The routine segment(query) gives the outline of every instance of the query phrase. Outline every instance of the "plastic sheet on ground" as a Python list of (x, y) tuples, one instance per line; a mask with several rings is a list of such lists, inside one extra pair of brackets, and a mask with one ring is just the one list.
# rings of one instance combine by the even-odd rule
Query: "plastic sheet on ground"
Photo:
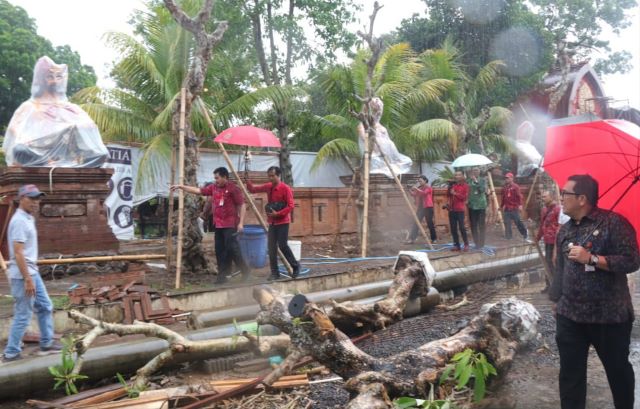
[(533, 305), (527, 302), (512, 297), (493, 304), (486, 304), (481, 308), (480, 315), (486, 314), (489, 322), (509, 332), (515, 340), (521, 343), (527, 343), (534, 339), (538, 335), (537, 324), (541, 317), (539, 313)]
[(436, 274), (435, 270), (430, 262), (428, 255), (424, 252), (414, 251), (400, 251), (392, 269), (395, 270), (397, 265), (398, 259), (400, 256), (404, 255), (409, 257), (415, 261), (420, 263), (423, 269), (427, 284), (427, 287), (431, 287), (435, 278)]
[(6, 161), (9, 166), (48, 167), (100, 167), (108, 157), (108, 151), (102, 141), (98, 128), (89, 115), (78, 106), (69, 102), (66, 95), (68, 72), (66, 64), (56, 64), (47, 56), (39, 58), (35, 66), (30, 99), (21, 104), (12, 117), (7, 129), (3, 145)]

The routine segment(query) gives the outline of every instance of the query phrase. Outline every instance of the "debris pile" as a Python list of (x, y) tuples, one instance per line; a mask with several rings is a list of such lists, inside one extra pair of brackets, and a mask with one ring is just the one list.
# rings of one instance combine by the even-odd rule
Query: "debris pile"
[[(135, 320), (149, 322), (154, 322), (161, 325), (174, 324), (177, 315), (181, 315), (185, 312), (170, 307), (168, 298), (163, 294), (144, 284), (145, 272), (141, 270), (129, 272), (103, 275), (97, 280), (88, 285), (82, 285), (76, 284), (67, 291), (71, 305), (90, 305), (114, 302), (122, 303), (124, 313), (123, 324), (131, 324)], [(159, 298), (160, 308), (154, 308), (151, 302)]]

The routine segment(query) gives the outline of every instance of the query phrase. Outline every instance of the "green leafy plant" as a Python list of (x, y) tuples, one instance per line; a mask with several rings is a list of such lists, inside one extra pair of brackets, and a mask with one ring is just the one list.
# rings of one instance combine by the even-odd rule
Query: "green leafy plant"
[(486, 382), (489, 377), (498, 375), (495, 367), (488, 362), (485, 355), (480, 352), (475, 353), (472, 349), (468, 348), (463, 351), (455, 354), (451, 361), (453, 362), (445, 368), (440, 379), (441, 383), (451, 378), (456, 382), (456, 389), (460, 390), (468, 384), (472, 377), (474, 380), (474, 401), (479, 402), (484, 398), (486, 391)]
[(75, 364), (73, 357), (75, 340), (71, 337), (62, 339), (63, 347), (61, 355), (61, 365), (48, 367), (50, 373), (54, 378), (55, 383), (53, 389), (57, 389), (63, 384), (67, 395), (77, 394), (78, 392), (75, 382), (89, 378), (87, 376), (73, 373), (73, 371)]
[(428, 399), (418, 399), (411, 397), (402, 397), (397, 399), (393, 402), (396, 409), (455, 409), (456, 407), (454, 403), (449, 399), (444, 399), (436, 400), (434, 396), (434, 387), (432, 384), (431, 387)]
[(147, 387), (133, 387), (129, 385), (129, 384), (120, 373), (116, 373), (116, 377), (118, 381), (123, 387), (128, 397), (132, 399), (140, 397), (140, 393), (147, 389), (145, 388)]

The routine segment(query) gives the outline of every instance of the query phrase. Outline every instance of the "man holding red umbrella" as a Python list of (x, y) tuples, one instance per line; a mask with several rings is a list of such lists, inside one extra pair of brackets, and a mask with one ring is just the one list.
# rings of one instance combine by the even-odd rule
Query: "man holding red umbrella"
[(550, 291), (550, 299), (556, 303), (556, 322), (557, 328), (556, 339), (560, 356), (559, 388), (562, 409), (585, 409), (586, 399), (587, 360), (590, 346), (593, 345), (604, 366), (616, 409), (634, 409), (634, 370), (628, 359), (634, 311), (626, 276), (640, 268), (640, 259), (635, 230), (628, 220), (620, 214), (598, 208), (599, 189), (597, 181), (588, 175), (571, 175), (561, 192), (561, 201), (564, 213), (571, 218), (559, 231), (556, 244), (557, 265)]
[(298, 276), (300, 269), (299, 263), (295, 258), (288, 244), (288, 239), (289, 225), (291, 221), (291, 213), (294, 209), (294, 205), (293, 192), (290, 186), (281, 181), (281, 171), (279, 167), (275, 166), (271, 166), (267, 172), (270, 182), (260, 185), (255, 185), (250, 181), (246, 180), (247, 188), (251, 193), (267, 192), (268, 202), (265, 208), (268, 220), (269, 227), (268, 234), (268, 246), (271, 274), (268, 280), (277, 280), (280, 276), (277, 260), (277, 249), (279, 248), (293, 269), (292, 276), (294, 279)]

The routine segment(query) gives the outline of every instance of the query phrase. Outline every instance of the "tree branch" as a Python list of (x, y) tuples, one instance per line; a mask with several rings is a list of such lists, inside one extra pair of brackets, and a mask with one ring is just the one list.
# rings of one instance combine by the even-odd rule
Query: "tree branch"
[[(198, 24), (192, 19), (172, 0), (163, 0), (166, 8), (169, 10), (175, 20), (179, 23), (181, 27), (197, 35), (198, 28)], [(212, 4), (212, 0), (207, 0), (207, 3), (205, 3), (206, 6), (210, 1)], [(200, 11), (201, 14), (204, 10), (204, 9)]]

